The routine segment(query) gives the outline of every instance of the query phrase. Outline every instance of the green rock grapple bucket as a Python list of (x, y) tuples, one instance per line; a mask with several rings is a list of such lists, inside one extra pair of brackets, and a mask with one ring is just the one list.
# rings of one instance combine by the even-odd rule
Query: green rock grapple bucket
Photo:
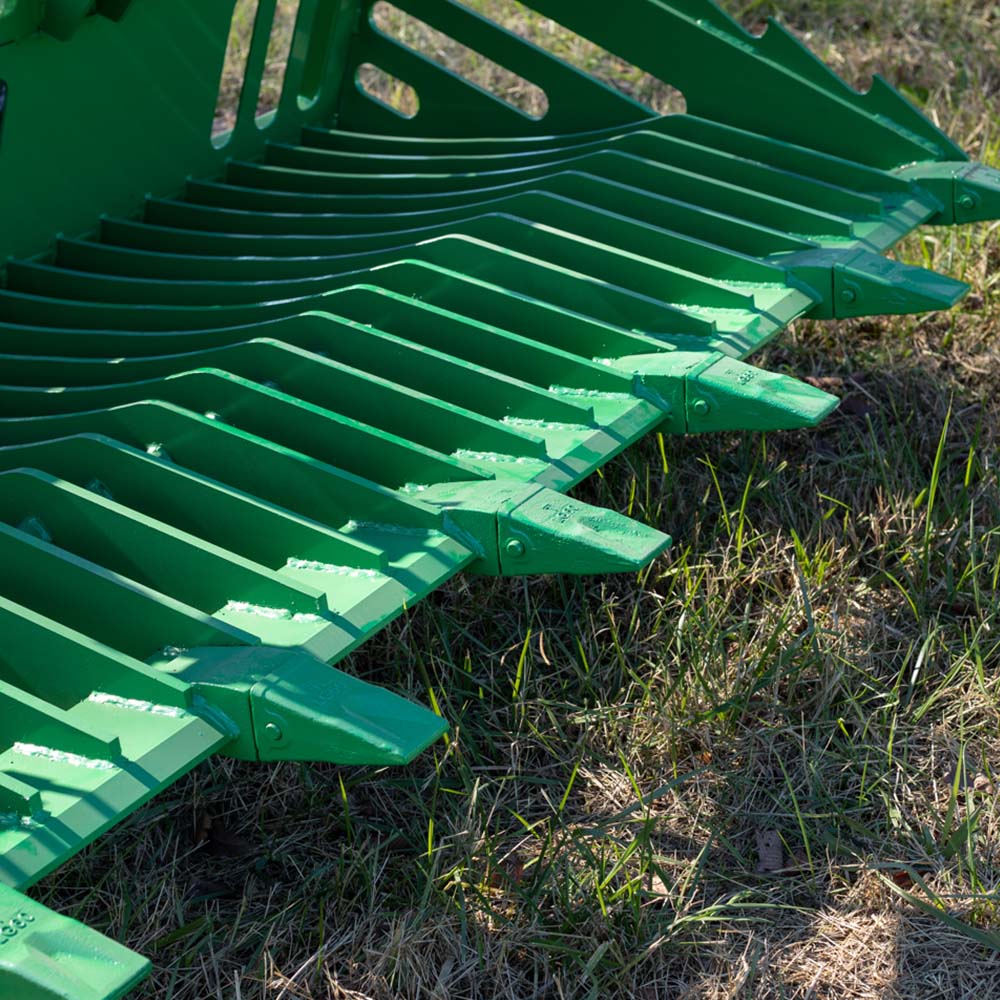
[[(548, 112), (532, 118), (376, 24), (369, 0), (300, 0), (276, 106), (257, 113), (277, 0), (258, 0), (232, 131), (212, 136), (233, 0), (8, 0), (0, 4), (0, 250), (6, 259), (0, 313), (0, 996), (14, 1000), (104, 1000), (122, 995), (148, 971), (147, 961), (20, 893), (207, 756), (402, 765), (444, 734), (446, 719), (332, 665), (453, 574), (609, 573), (639, 569), (670, 545), (664, 533), (562, 494), (644, 434), (815, 426), (837, 405), (833, 396), (744, 360), (797, 317), (835, 318), (949, 308), (967, 289), (960, 283), (882, 256), (915, 227), (1000, 217), (1000, 174), (977, 164), (881, 79), (863, 94), (841, 82), (777, 24), (753, 37), (707, 0), (619, 0), (615, 7), (578, 0), (531, 0), (528, 7), (681, 90), (688, 112), (662, 117), (454, 0), (397, 0), (397, 13), (410, 15), (543, 90)], [(413, 88), (420, 110), (407, 118), (365, 90), (366, 66)]]

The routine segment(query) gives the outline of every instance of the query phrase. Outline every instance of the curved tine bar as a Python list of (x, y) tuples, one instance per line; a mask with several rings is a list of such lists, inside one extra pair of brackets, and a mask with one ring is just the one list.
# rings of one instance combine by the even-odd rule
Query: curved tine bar
[[(288, 279), (326, 274), (336, 269), (340, 249), (361, 252), (454, 233), (486, 232), (497, 226), (495, 220), (515, 218), (533, 225), (546, 225), (571, 237), (603, 243), (619, 251), (633, 253), (651, 259), (663, 266), (718, 281), (778, 283), (785, 279), (779, 266), (762, 262), (759, 258), (687, 235), (555, 195), (525, 192), (483, 207), (482, 212), (456, 212), (457, 219), (413, 219), (420, 224), (417, 228), (370, 233), (352, 232), (311, 240), (309, 246), (323, 254), (294, 257), (266, 255), (268, 240), (259, 240), (258, 256), (230, 260), (221, 256), (198, 262), (198, 273), (208, 280), (240, 275), (247, 278)], [(69, 269), (129, 274), (128, 257), (107, 244), (62, 239), (57, 242), (56, 263)], [(180, 271), (183, 255), (176, 255), (177, 276), (194, 275), (193, 270)], [(165, 270), (159, 275), (168, 278), (171, 272)], [(193, 246), (188, 255), (196, 256)]]
[(623, 152), (607, 150), (564, 161), (556, 169), (541, 167), (456, 175), (380, 175), (376, 178), (322, 170), (303, 164), (301, 156), (277, 165), (231, 163), (226, 178), (256, 186), (306, 193), (343, 193), (363, 196), (380, 195), (432, 196), (441, 194), (456, 200), (468, 200), (488, 191), (516, 184), (539, 184), (549, 176), (570, 171), (586, 172), (670, 197), (691, 201), (713, 210), (728, 212), (770, 225), (776, 225), (795, 232), (852, 237), (855, 217), (818, 209), (789, 198), (766, 194), (746, 185), (721, 180)]
[(232, 327), (155, 333), (0, 324), (0, 349), (9, 354), (44, 353), (74, 358), (116, 359), (178, 354), (230, 345), (261, 336), (272, 337), (310, 352), (333, 357), (347, 342), (343, 324), (360, 337), (388, 330), (385, 335), (468, 362), (545, 389), (554, 381), (587, 389), (621, 391), (616, 374), (593, 360), (672, 349), (669, 342), (640, 335), (586, 317), (574, 315), (537, 300), (530, 300), (452, 272), (416, 266), (380, 272), (396, 278), (395, 286), (352, 285), (324, 297), (327, 310), (279, 320)]
[[(162, 402), (150, 401), (92, 413), (16, 419), (0, 419), (0, 447), (32, 444), (87, 434), (109, 438), (209, 479), (215, 480), (339, 531), (355, 519), (429, 530), (439, 527), (438, 514), (414, 498), (306, 454), (195, 412)], [(476, 473), (466, 478), (481, 479)]]
[(485, 478), (482, 473), (460, 459), (276, 391), (241, 380), (225, 372), (205, 370), (134, 385), (94, 389), (72, 389), (56, 395), (45, 389), (0, 388), (0, 412), (4, 412), (3, 422), (41, 420), (63, 415), (71, 427), (75, 418), (98, 417), (103, 412), (152, 399), (198, 413), (306, 453), (323, 462), (394, 489), (410, 483), (452, 482)]
[[(422, 243), (345, 254), (309, 268), (321, 271), (298, 279), (247, 280), (235, 261), (232, 275), (221, 281), (182, 279), (182, 287), (170, 287), (170, 279), (140, 279), (27, 262), (11, 262), (8, 268), (8, 288), (32, 294), (106, 302), (129, 301), (153, 303), (171, 301), (187, 305), (277, 301), (323, 294), (331, 284), (336, 286), (344, 273), (354, 274), (368, 263), (370, 269), (393, 263), (405, 256), (440, 255), (440, 243), (460, 239), (475, 240), (490, 247), (517, 252), (543, 266), (571, 269), (673, 306), (693, 306), (756, 310), (754, 298), (737, 276), (729, 281), (658, 262), (654, 257), (641, 255), (508, 216), (490, 216), (451, 227), (439, 227), (427, 233)], [(765, 274), (757, 276), (762, 286), (783, 284), (785, 273), (777, 268), (764, 268)]]
[(258, 640), (251, 634), (64, 550), (46, 541), (4, 524), (0, 524), (0, 595), (88, 635), (122, 653), (143, 661), (167, 647), (228, 646), (255, 645)]
[[(700, 314), (584, 274), (551, 266), (546, 262), (470, 238), (448, 237), (414, 248), (414, 259), (394, 261), (376, 269), (342, 273), (330, 281), (329, 289), (372, 281), (383, 285), (386, 273), (398, 267), (407, 268), (414, 262), (427, 263), (492, 282), (508, 289), (612, 324), (654, 333), (714, 333), (715, 317), (702, 318)], [(0, 293), (0, 320), (17, 323), (102, 329), (142, 329), (157, 331), (243, 325), (283, 318), (323, 306), (324, 296), (234, 305), (173, 305), (182, 287), (167, 282), (159, 292), (160, 304), (150, 304), (144, 293), (157, 284), (117, 282), (124, 301), (100, 302), (51, 298), (9, 291)], [(741, 330), (758, 318), (752, 311), (720, 310), (718, 318)], [(244, 296), (249, 289), (217, 284), (221, 299)], [(188, 297), (194, 297), (198, 290), (192, 287)]]
[(462, 182), (469, 176), (491, 179), (523, 171), (549, 171), (577, 163), (582, 158), (602, 151), (629, 154), (659, 165), (686, 170), (810, 207), (829, 211), (877, 215), (882, 211), (882, 199), (852, 189), (844, 184), (816, 178), (666, 133), (649, 131), (637, 132), (569, 150), (512, 159), (501, 156), (457, 156), (436, 158), (404, 157), (378, 158), (300, 146), (273, 144), (268, 147), (264, 163), (294, 168), (364, 174), (377, 187), (385, 176), (398, 177), (429, 174), (453, 176)]
[(286, 563), (289, 556), (377, 571), (386, 568), (385, 552), (350, 536), (219, 482), (158, 458), (144, 451), (101, 435), (85, 434), (0, 449), (0, 470), (31, 467), (45, 470), (65, 481), (145, 512), (158, 520), (275, 570)]
[[(11, 408), (36, 413), (82, 412), (156, 397), (189, 405), (176, 395), (176, 378), (197, 377), (192, 362), (200, 369), (214, 368), (266, 388), (279, 387), (290, 398), (336, 411), (337, 418), (345, 417), (449, 455), (460, 448), (506, 453), (526, 457), (544, 457), (546, 448), (540, 438), (501, 422), (371, 374), (282, 345), (248, 344), (239, 352), (203, 352), (201, 357), (186, 355), (128, 364), (87, 365), (99, 380), (52, 394), (50, 387), (64, 364), (59, 358), (49, 362), (44, 371), (34, 362), (31, 382), (25, 382), (24, 364), (13, 360), (4, 366), (0, 394), (0, 406), (10, 412)], [(215, 403), (220, 416), (225, 416), (221, 403)], [(213, 405), (206, 394), (203, 406)]]
[(484, 157), (507, 157), (511, 163), (529, 163), (533, 159), (556, 155), (572, 155), (572, 151), (587, 147), (598, 148), (636, 133), (672, 136), (721, 152), (857, 191), (876, 194), (913, 192), (915, 185), (897, 174), (806, 147), (800, 146), (689, 114), (675, 114), (653, 118), (617, 129), (563, 136), (548, 143), (544, 139), (535, 137), (507, 140), (479, 139), (412, 139), (404, 137), (359, 135), (310, 127), (303, 130), (302, 145), (396, 162), (403, 159), (420, 160), (429, 163), (455, 158)]
[(85, 488), (66, 483), (44, 471), (22, 469), (0, 472), (0, 522), (16, 527), (32, 519), (44, 527), (46, 540), (77, 556), (212, 616), (232, 599), (257, 605), (286, 608), (295, 613), (315, 615), (327, 610), (320, 591), (279, 575), (276, 571), (218, 547), (197, 536), (177, 531), (143, 512), (136, 511)]
[(649, 117), (629, 124), (616, 125), (595, 130), (570, 132), (561, 134), (496, 138), (473, 136), (466, 138), (405, 136), (377, 133), (368, 133), (314, 126), (306, 126), (302, 132), (303, 137), (309, 137), (310, 144), (351, 152), (385, 155), (398, 150), (404, 155), (420, 155), (425, 149), (428, 156), (476, 151), (503, 153), (521, 150), (556, 150), (584, 143), (598, 141), (654, 126), (661, 118), (651, 112)]
[(262, 329), (258, 337), (214, 347), (187, 345), (193, 349), (181, 353), (112, 358), (41, 355), (0, 354), (4, 382), (10, 386), (50, 386), (58, 379), (66, 388), (145, 381), (197, 368), (217, 368), (260, 384), (282, 385), (303, 399), (310, 390), (310, 380), (301, 385), (297, 377), (299, 357), (326, 363), (328, 368), (342, 364), (348, 371), (371, 373), (377, 384), (384, 377), (421, 396), (425, 394), (498, 421), (510, 418), (592, 423), (593, 409), (554, 396), (524, 381), (383, 332), (319, 314), (303, 325), (290, 321), (271, 333)]
[[(569, 172), (548, 178), (541, 183), (503, 189), (484, 200), (451, 206), (430, 207), (428, 203), (439, 199), (358, 198), (350, 196), (286, 192), (210, 182), (189, 182), (183, 217), (176, 216), (175, 203), (147, 202), (146, 222), (111, 219), (102, 220), (101, 238), (108, 243), (191, 252), (253, 254), (255, 245), (277, 255), (300, 253), (321, 255), (327, 252), (324, 236), (366, 235), (466, 219), (481, 213), (504, 210), (530, 218), (541, 212), (541, 221), (555, 213), (562, 220), (571, 206), (575, 222), (562, 227), (574, 231), (591, 213), (596, 225), (614, 217), (722, 250), (755, 258), (816, 247), (816, 242), (765, 225), (585, 173)], [(211, 217), (197, 212), (195, 205), (227, 210), (232, 214)], [(227, 229), (213, 232), (208, 225), (226, 219)], [(309, 235), (288, 233), (289, 226), (305, 230)], [(278, 226), (275, 216), (288, 217)]]

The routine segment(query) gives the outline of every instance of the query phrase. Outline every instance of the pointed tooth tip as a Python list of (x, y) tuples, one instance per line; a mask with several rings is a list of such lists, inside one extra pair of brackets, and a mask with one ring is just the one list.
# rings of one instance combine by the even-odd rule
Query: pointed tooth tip
[(670, 536), (615, 511), (594, 507), (550, 490), (541, 490), (520, 504), (503, 519), (503, 539), (501, 547), (501, 573), (514, 576), (550, 573), (555, 572), (582, 575), (635, 572), (647, 566), (672, 544)]
[(811, 389), (811, 393), (803, 393), (801, 397), (801, 407), (795, 413), (789, 412), (789, 422), (787, 426), (779, 429), (785, 429), (789, 430), (816, 427), (840, 407), (841, 401), (839, 397), (802, 382), (803, 387)]
[(839, 398), (790, 376), (760, 369), (729, 357), (724, 357), (705, 368), (689, 380), (687, 392), (687, 424), (689, 434), (713, 431), (758, 431), (791, 430), (818, 426), (839, 404)]
[(319, 761), (342, 765), (388, 766), (408, 763), (447, 732), (447, 722), (428, 708), (332, 667), (308, 654), (287, 658), (280, 670), (254, 687), (251, 698), (255, 739), (260, 760)]
[(871, 315), (902, 315), (951, 309), (969, 293), (971, 287), (962, 281), (919, 267), (876, 258), (881, 264), (867, 261), (843, 268), (838, 275), (838, 301), (836, 305), (837, 317), (850, 318)]
[(449, 732), (450, 727), (446, 720), (429, 710), (425, 710), (425, 715), (421, 722), (419, 731), (414, 731), (404, 745), (398, 743), (387, 752), (386, 764), (404, 765), (410, 763), (421, 753), (437, 742)]

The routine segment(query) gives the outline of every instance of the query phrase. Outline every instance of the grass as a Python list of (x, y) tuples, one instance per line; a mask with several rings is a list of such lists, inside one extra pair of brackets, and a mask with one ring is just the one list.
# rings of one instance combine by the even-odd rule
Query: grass
[[(679, 544), (638, 577), (457, 580), (360, 650), (348, 666), (365, 678), (437, 703), (455, 726), (449, 739), (403, 770), (209, 762), (46, 881), (39, 896), (154, 957), (157, 972), (137, 996), (174, 1000), (598, 997), (673, 998), (989, 998), (999, 991), (1000, 763), (1000, 493), (998, 452), (1000, 357), (1000, 240), (997, 226), (923, 232), (900, 247), (899, 256), (966, 279), (976, 292), (952, 314), (795, 326), (759, 361), (809, 378), (846, 398), (843, 409), (816, 432), (646, 440), (583, 485), (576, 494), (670, 531)], [(854, 84), (878, 70), (902, 87), (976, 156), (1000, 163), (1000, 7), (980, 0), (787, 0), (776, 3), (729, 2), (750, 27), (776, 12)], [(622, 67), (565, 38), (566, 51), (615, 75)], [(639, 75), (625, 82), (640, 96), (662, 92)], [(537, 17), (511, 23), (528, 33), (553, 30)]]

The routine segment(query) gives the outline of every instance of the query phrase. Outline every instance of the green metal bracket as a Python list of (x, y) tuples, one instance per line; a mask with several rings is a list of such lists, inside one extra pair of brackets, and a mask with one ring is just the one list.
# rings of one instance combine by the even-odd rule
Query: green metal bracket
[(821, 295), (822, 301), (811, 310), (809, 315), (816, 319), (847, 318), (884, 314), (906, 314), (951, 308), (969, 293), (969, 287), (966, 283), (916, 267), (890, 260), (862, 249), (843, 251), (824, 249), (797, 253), (778, 259), (789, 271)]
[(488, 575), (517, 576), (548, 573), (595, 574), (626, 572), (639, 570), (671, 546), (671, 537), (612, 511), (598, 509), (550, 490), (526, 485), (495, 481), (478, 483), (441, 484), (421, 493), (422, 501), (446, 510), (446, 521), (480, 553), (479, 558), (468, 567), (468, 571)]
[(322, 761), (343, 765), (387, 766), (405, 764), (447, 732), (447, 724), (441, 717), (397, 695), (364, 682), (296, 649), (258, 648), (236, 652), (208, 648), (185, 651), (156, 664), (161, 670), (194, 687), (201, 696), (238, 725), (240, 735), (221, 752), (238, 759)]
[(637, 390), (657, 402), (666, 415), (664, 425), (671, 433), (686, 434), (734, 430), (775, 431), (816, 426), (838, 406), (839, 400), (834, 396), (788, 376), (760, 369), (723, 354), (679, 350), (668, 354), (627, 356), (617, 359), (614, 366), (635, 375)]
[(902, 169), (897, 173), (903, 178), (915, 182), (935, 196), (944, 206), (941, 212), (932, 221), (938, 224), (968, 224), (1000, 218), (1000, 171), (979, 163), (959, 162), (919, 164)]

